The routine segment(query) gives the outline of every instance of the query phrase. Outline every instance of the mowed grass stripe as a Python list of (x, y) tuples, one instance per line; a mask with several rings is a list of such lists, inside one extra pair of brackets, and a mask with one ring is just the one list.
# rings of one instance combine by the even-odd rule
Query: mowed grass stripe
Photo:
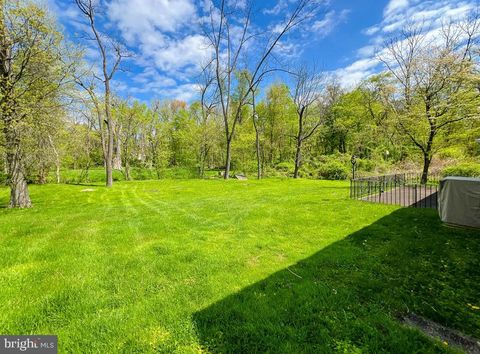
[[(0, 210), (0, 302), (4, 309), (0, 314), (0, 333), (54, 333), (59, 335), (61, 352), (245, 352), (258, 351), (297, 352), (357, 350), (390, 352), (402, 345), (406, 352), (447, 352), (451, 349), (397, 323), (395, 315), (410, 309), (472, 336), (479, 336), (476, 295), (480, 294), (478, 258), (480, 243), (476, 231), (447, 229), (441, 225), (434, 211), (407, 209), (348, 200), (348, 183), (304, 180), (225, 181), (215, 180), (117, 182), (114, 187), (62, 185), (30, 186), (35, 206), (32, 210)], [(0, 202), (6, 205), (8, 192), (4, 187), (0, 192)]]

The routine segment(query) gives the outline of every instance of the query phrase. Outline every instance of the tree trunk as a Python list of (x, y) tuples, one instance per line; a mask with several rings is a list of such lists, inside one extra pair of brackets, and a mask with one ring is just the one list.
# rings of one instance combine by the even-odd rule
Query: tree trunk
[(256, 130), (256, 146), (257, 164), (257, 179), (261, 179), (262, 177), (262, 169), (261, 158), (260, 143), (258, 130)]
[(424, 161), (422, 174), (421, 179), (421, 184), (426, 184), (428, 180), (428, 177), (429, 167), (431, 163), (431, 159), (432, 160), (429, 153), (427, 152), (428, 153), (424, 153)]
[(128, 160), (125, 164), (125, 178), (128, 182), (129, 181), (131, 180), (130, 173), (130, 166), (128, 162)]
[(106, 167), (107, 153), (107, 149), (105, 139), (105, 134), (103, 122), (101, 113), (100, 113), (99, 109), (101, 108), (97, 107), (98, 113), (98, 118), (99, 128), (101, 143), (103, 157), (104, 167)]
[(199, 176), (202, 178), (204, 178), (205, 174), (205, 161), (204, 146), (202, 146), (201, 151), (202, 149), (200, 156)]
[[(122, 142), (120, 138), (121, 132), (122, 127), (117, 123), (115, 123), (114, 134), (114, 148), (113, 165), (113, 169), (116, 170), (122, 170)], [(125, 159), (128, 159), (128, 156), (125, 156)], [(128, 144), (128, 140), (126, 143)]]
[(60, 158), (59, 154), (54, 144), (50, 134), (49, 133), (48, 138), (49, 142), (54, 152), (55, 156), (55, 160), (56, 172), (55, 170), (56, 178), (56, 183), (59, 184), (60, 184), (61, 177), (60, 174), (60, 164), (61, 166)]
[(13, 162), (13, 166), (15, 169), (11, 172), (9, 184), (11, 190), (9, 208), (30, 208), (32, 205), (31, 200), (29, 194), (27, 182), (23, 172), (20, 167), (16, 166), (18, 162)]
[(262, 175), (261, 153), (260, 140), (259, 136), (259, 132), (257, 124), (257, 120), (258, 116), (256, 111), (255, 96), (255, 89), (252, 93), (252, 100), (253, 116), (252, 114), (253, 123), (255, 131), (256, 149), (257, 167), (257, 179), (261, 179)]
[(47, 183), (47, 179), (48, 171), (44, 164), (42, 163), (39, 169), (38, 176), (38, 184), (42, 185)]
[(111, 116), (110, 105), (110, 89), (109, 80), (105, 80), (105, 110), (107, 122), (107, 133), (108, 131), (107, 137), (108, 141), (107, 148), (107, 153), (105, 166), (106, 172), (106, 186), (110, 188), (113, 184), (113, 162), (114, 140), (114, 129), (112, 120)]
[(106, 175), (106, 186), (110, 188), (113, 184), (113, 166), (112, 162), (113, 158), (113, 135), (109, 132), (108, 140), (107, 159), (105, 163)]
[(151, 144), (152, 154), (151, 158), (152, 160), (152, 165), (155, 170), (156, 175), (158, 180), (161, 178), (160, 169), (160, 168), (158, 165), (157, 148)]
[(302, 160), (301, 152), (302, 140), (299, 138), (297, 138), (297, 144), (296, 148), (295, 161), (294, 178), (298, 178), (299, 176), (299, 170), (301, 166), (301, 158)]
[(201, 148), (200, 157), (200, 164), (199, 173), (201, 178), (204, 178), (205, 176), (206, 164), (208, 153), (208, 147), (206, 143), (203, 143)]
[(255, 131), (256, 145), (257, 168), (257, 179), (261, 179), (262, 177), (262, 172), (261, 155), (261, 151), (259, 133), (255, 116), (254, 114), (253, 118), (253, 122)]
[(116, 150), (113, 158), (112, 167), (115, 170), (122, 170), (122, 166), (121, 157), (119, 157), (119, 154), (117, 148)]
[[(432, 158), (432, 150), (433, 142), (437, 132), (436, 125), (434, 120), (429, 118), (430, 127), (430, 131), (429, 136), (426, 147), (423, 151), (424, 160), (423, 171), (422, 170), (421, 184), (426, 184), (428, 180), (428, 173)], [(430, 105), (427, 105), (427, 115), (429, 115), (430, 109), (429, 111)]]
[(128, 141), (129, 140), (125, 141), (123, 145), (125, 147), (122, 153), (122, 154), (124, 158), (123, 165), (125, 166), (124, 171), (125, 175), (125, 179), (128, 181), (131, 180), (130, 171), (129, 156)]
[(13, 125), (11, 118), (5, 120), (4, 131), (6, 143), (6, 149), (8, 172), (7, 177), (10, 190), (10, 199), (9, 208), (28, 208), (32, 206), (31, 200), (29, 194), (28, 187), (24, 171), (22, 156), (20, 149), (20, 141)]
[(231, 161), (231, 139), (227, 139), (226, 156), (225, 170), (224, 175), (224, 179), (226, 180), (229, 178)]
[(56, 180), (57, 184), (60, 184), (61, 180), (60, 168), (60, 164), (57, 160), (56, 165)]
[(274, 118), (272, 118), (272, 121), (270, 135), (270, 142), (269, 157), (269, 161), (270, 165), (273, 165), (274, 147), (274, 135), (273, 131), (274, 127)]

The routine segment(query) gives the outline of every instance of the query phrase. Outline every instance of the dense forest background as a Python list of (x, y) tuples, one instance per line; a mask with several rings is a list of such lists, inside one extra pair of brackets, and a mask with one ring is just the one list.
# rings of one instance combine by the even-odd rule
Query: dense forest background
[[(21, 190), (23, 180), (29, 183), (76, 183), (105, 181), (105, 167), (111, 166), (111, 180), (130, 180), (173, 177), (178, 178), (215, 178), (244, 174), (249, 178), (292, 177), (331, 179), (347, 179), (351, 177), (351, 157), (356, 156), (357, 175), (385, 174), (400, 171), (417, 171), (426, 179), (429, 173), (457, 174), (480, 177), (480, 122), (479, 118), (480, 84), (477, 38), (480, 23), (475, 16), (452, 23), (446, 21), (441, 31), (432, 36), (417, 27), (405, 28), (401, 34), (378, 49), (378, 61), (384, 63), (384, 70), (352, 88), (344, 88), (329, 74), (301, 64), (287, 68), (273, 68), (268, 55), (277, 42), (271, 36), (264, 42), (266, 50), (244, 65), (226, 58), (243, 56), (246, 47), (224, 34), (230, 13), (225, 10), (219, 22), (211, 25), (212, 45), (215, 49), (212, 61), (203, 65), (198, 75), (198, 99), (191, 102), (158, 98), (148, 103), (116, 95), (109, 84), (128, 52), (113, 38), (98, 34), (95, 24), (95, 4), (87, 0), (76, 0), (98, 46), (100, 71), (96, 72), (83, 60), (83, 49), (68, 42), (48, 9), (29, 1), (1, 2), (0, 45), (2, 119), (0, 141), (0, 181)], [(285, 33), (298, 24), (313, 2), (302, 0), (284, 26)], [(228, 56), (220, 54), (222, 50), (233, 50)], [(249, 21), (243, 21), (247, 33)]]
[[(115, 122), (114, 180), (175, 177), (183, 178), (218, 177), (225, 167), (225, 143), (221, 116), (213, 114), (204, 120), (199, 102), (188, 103), (181, 101), (156, 101), (149, 105), (130, 100), (115, 98), (112, 111)], [(329, 108), (323, 115), (325, 122), (303, 147), (303, 163), (299, 175), (304, 178), (345, 179), (351, 177), (351, 155), (357, 155), (357, 173), (364, 176), (399, 171), (421, 171), (423, 160), (421, 154), (408, 137), (398, 132), (395, 126), (394, 115), (377, 97), (377, 93), (368, 86), (383, 77), (375, 77), (359, 87), (346, 92), (337, 86), (329, 87)], [(60, 114), (53, 130), (35, 130), (29, 138), (30, 149), (35, 152), (28, 161), (27, 168), (29, 180), (35, 183), (57, 182), (56, 170), (61, 182), (77, 182), (100, 181), (104, 179), (103, 167), (102, 144), (95, 113), (87, 111), (85, 116), (76, 117)], [(257, 106), (263, 177), (293, 177), (296, 142), (297, 120), (296, 108), (286, 84), (279, 82), (268, 87), (264, 97)], [(465, 173), (478, 173), (476, 167), (480, 157), (480, 145), (475, 140), (480, 134), (479, 120), (465, 120), (453, 124), (436, 142), (432, 170), (434, 174), (456, 165)], [(245, 109), (234, 138), (232, 149), (232, 174), (240, 173), (256, 179), (257, 168), (255, 131), (250, 109)]]

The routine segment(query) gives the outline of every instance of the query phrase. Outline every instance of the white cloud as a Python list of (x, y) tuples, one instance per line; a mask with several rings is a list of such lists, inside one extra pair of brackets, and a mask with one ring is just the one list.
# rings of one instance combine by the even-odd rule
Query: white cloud
[(247, 0), (228, 0), (227, 2), (227, 6), (232, 8), (245, 9), (247, 8)]
[(192, 65), (198, 65), (199, 61), (209, 53), (203, 36), (193, 33), (198, 32), (197, 26), (199, 18), (197, 10), (192, 0), (112, 0), (108, 6), (108, 15), (111, 21), (116, 24), (127, 44), (135, 48), (139, 57), (138, 64), (145, 66), (152, 62), (156, 65), (158, 69), (176, 71)]
[[(137, 55), (128, 62), (135, 67), (136, 74), (129, 74), (131, 79), (128, 86), (117, 82), (117, 87), (125, 92), (189, 100), (197, 95), (196, 85), (191, 83), (193, 77), (198, 73), (199, 65), (211, 55), (211, 50), (207, 45), (200, 28), (202, 22), (211, 20), (208, 14), (213, 10), (214, 22), (218, 13), (212, 0), (103, 0), (108, 5), (99, 18), (104, 30), (118, 31), (127, 45)], [(334, 72), (344, 86), (352, 86), (380, 69), (375, 56), (375, 49), (381, 46), (385, 38), (391, 36), (408, 23), (424, 24), (429, 37), (434, 37), (434, 31), (440, 27), (443, 21), (461, 19), (476, 7), (476, 0), (390, 0), (383, 11), (383, 20), (361, 31), (368, 40), (365, 45), (357, 50), (353, 63)], [(275, 51), (276, 55), (288, 60), (302, 55), (301, 49), (304, 41), (327, 36), (348, 17), (348, 10), (331, 10), (296, 29), (295, 35), (285, 37)], [(70, 2), (55, 0), (37, 0), (47, 2), (55, 11), (60, 21), (74, 30), (80, 32), (89, 31), (88, 27), (81, 17), (75, 5)], [(276, 0), (271, 8), (263, 10), (263, 14), (272, 16), (272, 19), (278, 19), (296, 0)], [(98, 49), (87, 44), (86, 53), (87, 61), (98, 62)], [(228, 0), (229, 6), (241, 9), (247, 5), (247, 0)], [(267, 28), (274, 32), (279, 30), (281, 26), (272, 24)], [(232, 36), (238, 36), (239, 32), (233, 23), (231, 30)], [(317, 0), (324, 3), (328, 0)]]
[(155, 68), (151, 67), (146, 67), (142, 73), (138, 74), (134, 74), (132, 80), (134, 82), (142, 85), (140, 90), (143, 92), (148, 92), (147, 90), (150, 88), (158, 88), (175, 86), (176, 82), (175, 80), (159, 73)]
[(286, 0), (278, 0), (274, 7), (268, 9), (264, 9), (263, 12), (264, 14), (269, 15), (277, 15), (288, 7), (288, 1)]
[(409, 1), (407, 0), (390, 0), (386, 7), (384, 11), (384, 15), (388, 16), (397, 11), (408, 7), (409, 5)]
[(209, 57), (211, 49), (208, 47), (206, 39), (201, 35), (196, 34), (194, 35), (189, 35), (181, 39), (168, 42), (165, 47), (156, 50), (152, 57), (159, 68), (165, 71), (175, 70), (189, 66), (198, 66)]
[(71, 26), (76, 32), (86, 33), (90, 33), (90, 27), (83, 21), (83, 17), (77, 6), (73, 2), (65, 3), (58, 0), (39, 0), (40, 2), (45, 4), (52, 12), (59, 22), (65, 25)]
[(362, 47), (357, 50), (357, 53), (359, 57), (369, 57), (373, 55), (374, 55), (376, 49), (375, 45), (369, 45)]
[(323, 19), (315, 21), (310, 30), (317, 34), (321, 37), (325, 37), (331, 33), (335, 27), (345, 20), (349, 12), (349, 11), (345, 9), (339, 12), (334, 11), (334, 10), (327, 12)]
[(111, 20), (117, 24), (125, 39), (129, 42), (136, 40), (141, 40), (145, 34), (150, 35), (158, 30), (160, 32), (173, 32), (179, 29), (186, 24), (191, 22), (196, 16), (196, 9), (194, 4), (189, 0), (113, 0), (108, 5), (108, 15)]
[(173, 88), (160, 90), (157, 91), (158, 96), (164, 98), (168, 98), (180, 100), (187, 102), (191, 101), (198, 97), (199, 89), (198, 85), (189, 83), (190, 84), (184, 84), (177, 86)]
[(357, 84), (362, 80), (373, 74), (377, 73), (381, 67), (379, 62), (376, 58), (376, 53), (382, 53), (381, 48), (386, 38), (394, 37), (397, 32), (407, 25), (419, 26), (424, 30), (426, 40), (433, 42), (439, 39), (439, 31), (443, 23), (450, 21), (458, 21), (462, 20), (477, 7), (476, 0), (466, 0), (462, 1), (448, 0), (427, 1), (415, 0), (391, 0), (384, 9), (382, 21), (369, 27), (361, 32), (368, 37), (368, 43), (364, 46), (358, 49), (356, 59), (353, 63), (346, 67), (335, 70), (333, 73), (338, 79), (343, 86), (350, 87)]
[(303, 52), (301, 47), (299, 44), (292, 42), (284, 42), (280, 41), (274, 49), (274, 54), (287, 59), (295, 59), (299, 57)]
[(367, 35), (370, 36), (376, 34), (380, 29), (380, 27), (378, 26), (372, 26), (362, 31), (362, 33)]
[[(201, 4), (193, 0), (111, 0), (108, 4), (108, 18), (120, 32), (127, 45), (136, 52), (135, 65), (144, 69), (141, 73), (132, 77), (132, 82), (138, 86), (129, 88), (128, 92), (132, 94), (152, 94), (158, 96), (188, 100), (194, 97), (192, 86), (189, 82), (192, 74), (197, 72), (202, 61), (210, 55), (210, 50), (206, 43), (205, 38), (200, 34), (201, 11), (210, 10), (214, 4), (209, 0), (204, 0)], [(242, 6), (240, 0), (237, 6)]]
[[(459, 21), (477, 7), (475, 0), (458, 1), (450, 0), (426, 1), (412, 0), (405, 6), (398, 6), (388, 11), (388, 5), (385, 11), (384, 19), (377, 27), (384, 34), (389, 34), (398, 30), (407, 25), (421, 25), (426, 29), (433, 29), (441, 26), (442, 22), (449, 21)], [(366, 29), (366, 34), (369, 34)], [(376, 33), (369, 33), (371, 35)]]
[(171, 97), (188, 102), (199, 96), (198, 95), (199, 89), (197, 84), (185, 84), (179, 86), (174, 90), (170, 92), (172, 96)]
[(376, 69), (379, 64), (378, 60), (373, 57), (367, 58), (360, 59), (354, 62), (348, 66), (344, 68), (338, 69), (330, 73), (339, 81), (339, 83), (344, 87), (351, 88), (358, 84), (363, 80), (376, 72)]

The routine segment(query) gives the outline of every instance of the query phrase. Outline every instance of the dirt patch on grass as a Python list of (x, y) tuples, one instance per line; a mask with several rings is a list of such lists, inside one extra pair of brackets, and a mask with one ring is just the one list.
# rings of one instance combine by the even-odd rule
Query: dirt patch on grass
[(480, 354), (480, 340), (464, 335), (457, 331), (448, 328), (413, 313), (411, 313), (400, 317), (400, 321), (406, 325), (418, 329), (428, 336), (432, 338), (438, 339), (452, 347), (456, 347), (463, 350), (467, 353), (476, 354)]

